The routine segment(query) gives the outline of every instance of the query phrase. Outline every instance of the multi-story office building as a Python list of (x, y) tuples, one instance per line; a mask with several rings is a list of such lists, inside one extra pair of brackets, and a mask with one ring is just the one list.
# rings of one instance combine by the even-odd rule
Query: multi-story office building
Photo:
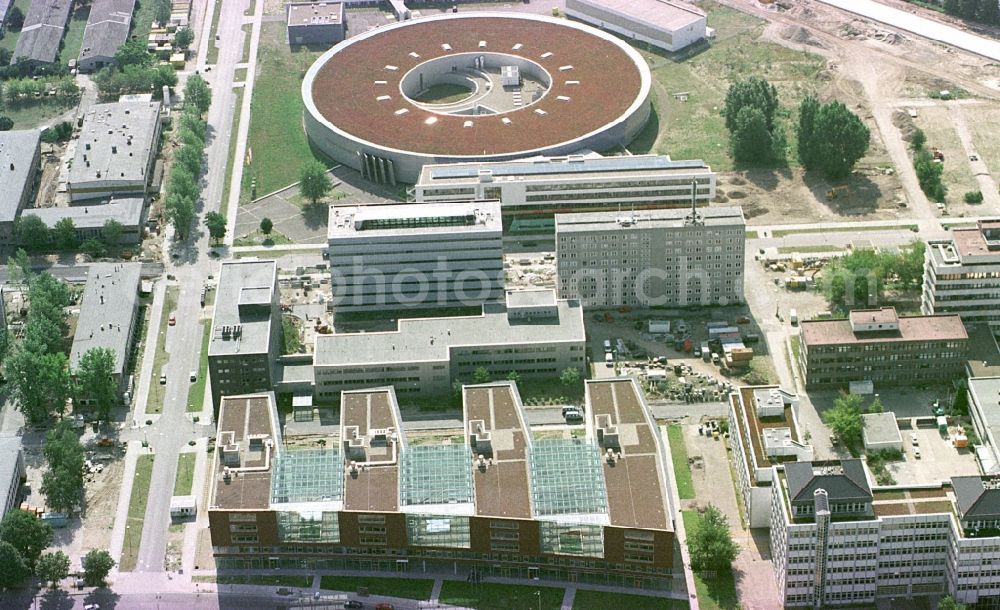
[(217, 408), (221, 396), (271, 391), (275, 377), (274, 370), (279, 352), (281, 327), (277, 278), (277, 266), (274, 260), (260, 261), (251, 259), (223, 262), (220, 271), (208, 352), (208, 363), (214, 404)]
[(968, 335), (959, 315), (898, 316), (893, 307), (878, 309), (851, 311), (847, 320), (827, 320), (805, 321), (801, 322), (801, 362), (806, 378), (806, 385), (811, 388), (845, 386), (854, 381), (867, 381), (888, 385), (939, 380), (948, 381), (963, 375), (968, 347)]
[(331, 45), (341, 42), (345, 39), (347, 26), (345, 16), (344, 3), (323, 1), (321, 2), (294, 2), (286, 5), (286, 21), (287, 25), (286, 42), (290, 45), (310, 45), (314, 44)]
[(456, 380), (469, 382), (477, 368), (484, 367), (497, 379), (516, 371), (523, 379), (551, 379), (568, 367), (585, 371), (586, 357), (583, 309), (577, 301), (557, 300), (551, 291), (508, 291), (506, 303), (484, 304), (481, 316), (399, 319), (396, 331), (316, 335), (314, 356), (315, 396), (321, 402), (334, 402), (344, 390), (393, 385), (397, 393), (412, 396), (420, 394), (430, 396), (447, 394)]
[(1000, 220), (981, 221), (974, 227), (951, 230), (951, 239), (929, 241), (926, 250), (925, 270), (921, 305), (923, 314), (958, 314), (966, 324), (987, 322), (995, 335), (1000, 334)]
[(333, 306), (339, 312), (468, 306), (503, 299), (502, 227), (498, 202), (484, 202), (456, 204), (409, 204), (330, 207), (328, 228), (329, 258), (333, 290)]
[(1000, 475), (1000, 408), (998, 408), (998, 397), (1000, 397), (1000, 377), (969, 377), (968, 382), (968, 397), (969, 417), (976, 433), (982, 444), (976, 448), (975, 456), (978, 462), (980, 471), (989, 475)]
[(505, 218), (510, 215), (587, 211), (690, 207), (693, 194), (698, 204), (707, 205), (716, 195), (716, 174), (701, 160), (674, 161), (663, 155), (647, 155), (604, 157), (592, 154), (563, 157), (540, 157), (518, 161), (425, 165), (412, 192), (417, 202), (481, 200), (500, 200)]
[(73, 201), (129, 195), (143, 196), (151, 179), (159, 145), (161, 123), (160, 118), (161, 104), (157, 101), (124, 101), (93, 105), (87, 110), (68, 173), (67, 188)]
[(797, 420), (798, 396), (783, 390), (776, 386), (741, 387), (729, 397), (730, 432), (733, 446), (740, 450), (733, 451), (734, 469), (745, 514), (752, 527), (768, 527), (770, 523), (772, 477), (774, 473), (773, 466), (789, 461), (811, 461), (814, 455), (812, 446), (804, 441)]
[[(96, 348), (110, 349), (115, 359), (113, 375), (120, 391), (126, 391), (134, 343), (138, 331), (139, 291), (141, 276), (141, 265), (137, 263), (93, 263), (89, 268), (70, 354), (70, 370), (74, 372), (78, 369), (80, 360), (88, 350)], [(83, 403), (90, 402), (84, 397)]]
[(686, 2), (674, 0), (566, 0), (566, 14), (570, 17), (622, 35), (628, 39), (654, 46), (669, 52), (676, 52), (705, 38), (707, 33), (707, 16), (700, 8)]
[(281, 567), (407, 572), (433, 567), (512, 578), (553, 579), (644, 588), (669, 588), (674, 550), (674, 517), (664, 443), (636, 381), (627, 378), (586, 382), (587, 432), (585, 438), (536, 440), (531, 433), (516, 386), (509, 381), (463, 388), (463, 434), (459, 443), (410, 445), (407, 441), (393, 388), (377, 388), (343, 393), (339, 440), (318, 448), (296, 448), (283, 445), (272, 395), (225, 397), (221, 403), (209, 514), (212, 542), (218, 568)]
[(744, 302), (743, 276), (745, 241), (745, 221), (741, 208), (729, 207), (691, 209), (565, 214), (556, 215), (556, 254), (559, 295), (563, 298), (579, 298), (587, 305), (596, 307), (724, 305)]

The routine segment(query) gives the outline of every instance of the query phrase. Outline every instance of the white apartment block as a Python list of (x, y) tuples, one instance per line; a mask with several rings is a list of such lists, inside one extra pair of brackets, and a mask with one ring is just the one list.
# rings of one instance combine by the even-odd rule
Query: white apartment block
[(566, 368), (576, 368), (583, 374), (586, 364), (586, 338), (581, 305), (577, 301), (556, 300), (552, 291), (508, 291), (505, 303), (486, 303), (480, 316), (399, 319), (395, 331), (317, 335), (313, 360), (314, 394), (318, 402), (336, 402), (342, 391), (392, 385), (400, 396), (441, 396), (450, 392), (454, 381), (470, 382), (477, 368), (485, 367), (495, 379), (502, 379), (514, 371), (523, 379), (554, 379)]
[(499, 202), (468, 202), (461, 204), (404, 204), (330, 207), (328, 228), (329, 258), (333, 290), (333, 306), (339, 312), (467, 306), (475, 306), (503, 299), (502, 227)]
[(745, 242), (745, 221), (741, 209), (736, 207), (711, 207), (690, 209), (563, 214), (555, 216), (558, 287), (560, 297), (579, 299), (587, 306), (610, 308), (626, 305), (643, 307), (727, 305), (744, 301), (743, 277)]
[(425, 165), (412, 192), (416, 202), (459, 201), (478, 199), (500, 200), (506, 215), (514, 213), (619, 210), (690, 206), (693, 183), (695, 200), (706, 206), (716, 195), (716, 174), (701, 160), (675, 161), (664, 155), (645, 155), (604, 157), (594, 154), (559, 157), (539, 157), (518, 161)]
[(706, 14), (698, 8), (685, 2), (674, 0), (566, 0), (566, 13), (570, 17), (622, 35), (630, 40), (647, 44), (672, 52), (676, 51), (707, 37)]
[(951, 239), (929, 241), (927, 246), (923, 290), (921, 307), (924, 314), (959, 314), (965, 323), (988, 323), (994, 334), (1000, 334), (1000, 220), (979, 221), (976, 227), (951, 230)]

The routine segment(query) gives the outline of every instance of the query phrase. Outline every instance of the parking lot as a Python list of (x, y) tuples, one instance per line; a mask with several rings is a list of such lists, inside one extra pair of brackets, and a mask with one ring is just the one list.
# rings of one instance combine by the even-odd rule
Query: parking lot
[[(913, 427), (910, 419), (899, 420), (904, 449), (904, 462), (890, 462), (886, 467), (900, 485), (929, 484), (947, 480), (954, 476), (975, 476), (980, 473), (972, 451), (968, 448), (956, 449), (949, 438), (941, 434), (931, 421), (918, 427)], [(916, 433), (920, 455), (918, 460), (914, 454), (914, 447), (911, 440), (911, 433)]]

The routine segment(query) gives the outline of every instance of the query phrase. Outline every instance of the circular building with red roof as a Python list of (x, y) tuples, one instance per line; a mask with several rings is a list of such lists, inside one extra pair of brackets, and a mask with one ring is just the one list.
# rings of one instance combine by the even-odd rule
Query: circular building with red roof
[(510, 160), (536, 155), (565, 155), (584, 149), (601, 151), (629, 143), (645, 125), (650, 113), (651, 74), (638, 51), (616, 37), (583, 24), (549, 17), (510, 13), (472, 12), (406, 21), (371, 30), (331, 48), (311, 66), (302, 84), (306, 132), (314, 145), (335, 160), (361, 171), (366, 178), (379, 182), (415, 182), (424, 164), (456, 162)]

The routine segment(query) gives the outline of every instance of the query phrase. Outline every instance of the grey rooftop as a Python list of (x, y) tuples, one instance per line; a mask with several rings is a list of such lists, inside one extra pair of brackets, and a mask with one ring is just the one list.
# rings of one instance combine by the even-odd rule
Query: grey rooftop
[[(555, 214), (556, 233), (584, 232), (623, 229), (667, 229), (678, 228), (688, 225), (692, 210), (685, 208), (613, 212), (596, 212)], [(706, 226), (746, 226), (741, 207), (703, 207), (697, 209), (699, 220)]]
[(84, 33), (79, 58), (81, 62), (92, 57), (113, 57), (122, 44), (127, 40), (136, 0), (94, 0)]
[(74, 0), (32, 0), (12, 56), (12, 63), (22, 60), (36, 61), (42, 63), (53, 63), (57, 58), (59, 49), (72, 6)]
[(500, 204), (496, 201), (477, 201), (464, 203), (378, 204), (359, 206), (331, 206), (329, 211), (328, 238), (333, 239), (351, 237), (360, 238), (371, 236), (399, 236), (429, 233), (437, 235), (457, 232), (484, 231), (498, 232), (502, 230)]
[(421, 173), (419, 183), (424, 185), (447, 181), (456, 182), (467, 182), (471, 179), (478, 179), (480, 172), (486, 172), (495, 179), (508, 177), (512, 179), (573, 177), (586, 175), (619, 174), (652, 174), (659, 175), (665, 172), (684, 173), (711, 173), (710, 167), (702, 160), (671, 160), (669, 156), (659, 155), (616, 156), (610, 157), (573, 155), (566, 157), (540, 157), (521, 161), (474, 163), (463, 163), (443, 165), (425, 165)]
[(76, 369), (83, 354), (91, 348), (109, 348), (115, 355), (115, 371), (122, 374), (129, 347), (132, 316), (139, 298), (138, 292), (141, 273), (141, 263), (95, 263), (89, 267), (87, 279), (80, 308), (80, 312), (70, 356), (71, 371)]
[(87, 111), (69, 172), (68, 182), (71, 192), (77, 185), (100, 181), (145, 181), (151, 152), (156, 146), (155, 139), (160, 110), (160, 102), (143, 102), (121, 101), (107, 104), (95, 104)]
[[(218, 282), (212, 331), (209, 348), (209, 356), (232, 354), (257, 354), (267, 352), (271, 333), (271, 315), (270, 306), (277, 275), (276, 261), (271, 260), (265, 261), (249, 259), (226, 262), (222, 264)], [(241, 327), (239, 337), (223, 338), (223, 328)]]
[(76, 229), (101, 229), (107, 221), (112, 220), (119, 222), (124, 227), (135, 227), (140, 224), (144, 205), (144, 198), (121, 198), (105, 203), (94, 205), (78, 205), (65, 207), (36, 208), (23, 210), (22, 216), (33, 215), (37, 216), (50, 228), (54, 227), (57, 222), (64, 218), (71, 218)]
[(33, 187), (29, 180), (33, 169), (29, 161), (33, 159), (40, 142), (40, 129), (0, 132), (0, 193), (4, 193), (0, 200), (0, 223), (13, 222), (17, 216), (19, 204), (24, 190)]

